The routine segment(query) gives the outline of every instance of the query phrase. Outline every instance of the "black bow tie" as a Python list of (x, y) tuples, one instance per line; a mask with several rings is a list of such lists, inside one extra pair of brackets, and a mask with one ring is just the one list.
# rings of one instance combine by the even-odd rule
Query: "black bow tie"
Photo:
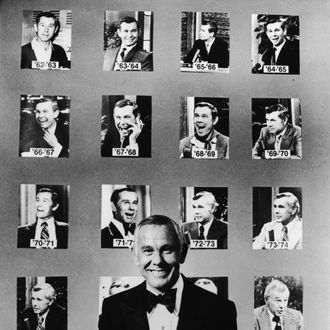
[(123, 223), (124, 230), (125, 232), (125, 236), (127, 236), (129, 232), (133, 235), (135, 230), (135, 224), (133, 223), (134, 224)]
[(171, 290), (167, 290), (164, 294), (161, 294), (157, 296), (152, 293), (148, 291), (147, 290), (146, 309), (147, 310), (149, 314), (157, 304), (163, 304), (167, 308), (170, 313), (173, 313), (175, 305), (176, 291), (176, 289), (169, 289)]

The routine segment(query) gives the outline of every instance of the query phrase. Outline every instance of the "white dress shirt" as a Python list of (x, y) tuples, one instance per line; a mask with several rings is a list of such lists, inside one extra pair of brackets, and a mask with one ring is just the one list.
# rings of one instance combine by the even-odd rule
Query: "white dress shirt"
[[(178, 325), (179, 317), (179, 313), (181, 304), (183, 288), (184, 284), (181, 274), (178, 280), (174, 286), (170, 289), (177, 289), (176, 294), (175, 307), (173, 313), (170, 313), (167, 309), (164, 304), (157, 304), (151, 312), (147, 314), (148, 321), (150, 330), (176, 330)], [(158, 289), (152, 288), (147, 282), (147, 290), (156, 295), (163, 294)]]

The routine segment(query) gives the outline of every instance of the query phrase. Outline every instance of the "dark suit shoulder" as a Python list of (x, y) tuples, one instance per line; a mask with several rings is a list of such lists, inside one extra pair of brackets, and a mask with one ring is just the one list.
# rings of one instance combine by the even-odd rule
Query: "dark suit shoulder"
[(68, 227), (69, 226), (68, 223), (57, 221), (56, 220), (56, 225), (60, 227)]

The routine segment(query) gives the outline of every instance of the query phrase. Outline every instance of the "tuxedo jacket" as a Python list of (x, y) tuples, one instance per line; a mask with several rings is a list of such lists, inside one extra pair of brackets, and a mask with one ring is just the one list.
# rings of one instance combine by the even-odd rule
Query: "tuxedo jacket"
[[(141, 63), (141, 71), (153, 71), (153, 61), (152, 54), (140, 48), (141, 47), (137, 45), (131, 49), (126, 55), (123, 60), (123, 62), (128, 62)], [(103, 70), (105, 71), (114, 70), (114, 67), (120, 47), (115, 47), (113, 48), (109, 48), (105, 51), (104, 58)]]
[(205, 61), (209, 63), (217, 63), (220, 68), (227, 68), (229, 65), (229, 55), (228, 46), (227, 42), (220, 38), (216, 37), (210, 49), (209, 54), (206, 50), (205, 41), (200, 39), (196, 40), (192, 48), (189, 52), (185, 59), (185, 63), (191, 63), (198, 49), (199, 50), (199, 54), (201, 61)]
[[(271, 241), (281, 241), (281, 231), (274, 228), (278, 225), (275, 220), (264, 224), (258, 236), (254, 240), (253, 245), (253, 249), (264, 249), (266, 245), (266, 242)], [(291, 226), (289, 234), (288, 249), (302, 249), (302, 219), (295, 218), (292, 222), (292, 226)]]
[(111, 223), (110, 221), (109, 225), (101, 230), (101, 248), (112, 248), (113, 246), (113, 239), (124, 239), (124, 237), (112, 221)]
[[(20, 137), (20, 149), (19, 151), (20, 155), (24, 152), (29, 152), (31, 148), (52, 148), (45, 140), (43, 137), (45, 132), (33, 118), (33, 121), (29, 120), (22, 124), (21, 120)], [(69, 157), (69, 124), (58, 119), (55, 131), (55, 135), (58, 141), (61, 145), (62, 149), (58, 157)]]
[[(37, 223), (36, 221), (35, 223), (18, 227), (18, 243), (17, 247), (20, 248), (30, 248), (30, 239), (34, 239), (35, 238), (35, 234)], [(55, 221), (55, 227), (57, 242), (57, 249), (66, 249), (68, 245), (68, 224), (63, 222)]]
[[(217, 247), (220, 249), (227, 249), (227, 226), (228, 228), (227, 223), (224, 222), (218, 219), (214, 219), (209, 229), (206, 239), (211, 240), (217, 240)], [(182, 226), (184, 233), (189, 233), (191, 239), (198, 239), (199, 235), (199, 231), (198, 224), (196, 221), (192, 222), (184, 223)]]
[[(32, 61), (36, 61), (37, 59), (33, 49), (31, 43), (29, 43), (21, 47), (21, 68), (24, 69), (31, 69), (32, 67)], [(70, 63), (67, 58), (65, 50), (60, 46), (56, 44), (52, 43), (52, 51), (50, 61), (55, 61), (59, 62), (59, 67), (62, 68), (70, 68)]]
[[(52, 305), (50, 308), (45, 321), (45, 330), (67, 330), (67, 313), (65, 309), (57, 305)], [(37, 328), (38, 324), (37, 314), (34, 313), (32, 306), (22, 312), (19, 316), (18, 325), (18, 330), (34, 330)]]
[[(298, 40), (292, 41), (286, 40), (286, 41), (281, 50), (278, 56), (276, 63), (275, 62), (276, 65), (289, 66), (289, 70), (288, 74), (299, 74), (300, 70), (299, 51), (299, 42)], [(271, 47), (266, 50), (262, 56), (262, 60), (264, 63), (264, 65), (271, 65), (271, 60), (273, 53), (273, 47)]]
[[(112, 157), (112, 148), (120, 148), (121, 145), (120, 136), (117, 129), (111, 125), (108, 130), (105, 136), (101, 149), (101, 157)], [(151, 129), (149, 123), (146, 123), (136, 141), (138, 145), (139, 149), (139, 154), (138, 158), (146, 158), (151, 157)], [(123, 144), (124, 149), (129, 143), (129, 137), (126, 137)]]
[[(287, 308), (284, 313), (282, 317), (283, 321), (283, 330), (303, 330), (303, 317), (300, 311), (295, 310), (290, 308)], [(266, 305), (264, 305), (259, 307), (254, 310), (254, 330), (272, 330), (271, 325), (270, 317)]]
[[(280, 150), (290, 150), (291, 154), (291, 158), (298, 159), (302, 158), (302, 143), (301, 128), (290, 124), (288, 123), (286, 131), (281, 141)], [(252, 157), (257, 156), (263, 158), (265, 157), (265, 150), (275, 150), (275, 144), (276, 138), (275, 134), (271, 134), (268, 127), (263, 127), (260, 132), (259, 138), (256, 142), (252, 151)]]
[[(236, 319), (236, 309), (234, 303), (194, 285), (184, 278), (184, 284), (178, 323), (177, 330), (237, 330)], [(146, 281), (136, 287), (104, 299), (102, 307), (102, 312), (99, 318), (99, 330), (149, 330), (147, 314), (145, 307), (146, 285)]]

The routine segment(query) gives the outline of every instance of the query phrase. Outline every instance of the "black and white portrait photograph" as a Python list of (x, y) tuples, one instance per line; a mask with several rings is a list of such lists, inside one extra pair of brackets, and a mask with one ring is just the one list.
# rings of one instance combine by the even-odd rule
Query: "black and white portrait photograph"
[(252, 156), (253, 159), (302, 159), (302, 118), (299, 98), (283, 98), (279, 99), (271, 98), (254, 98), (252, 101), (252, 145), (253, 143)]
[(255, 276), (254, 297), (254, 330), (303, 330), (303, 282), (301, 276)]
[(49, 249), (66, 249), (68, 246), (68, 227), (69, 217), (68, 213), (69, 193), (70, 187), (62, 185), (23, 184), (20, 184), (20, 190), (19, 225), (17, 229), (17, 248), (24, 248)]
[(17, 330), (68, 330), (67, 299), (68, 292), (67, 283), (67, 278), (65, 277), (27, 276), (29, 277), (17, 277)]
[(109, 11), (105, 11), (104, 32), (104, 54), (103, 71), (153, 71), (153, 13), (149, 11)]
[(57, 158), (69, 157), (69, 137), (70, 115), (70, 97), (66, 96), (34, 95), (21, 95), (20, 123), (19, 152), (20, 157), (26, 157)]
[(102, 199), (101, 222), (101, 248), (124, 248), (132, 246), (134, 239), (134, 232), (137, 224), (143, 219), (150, 215), (151, 211), (151, 191), (149, 186), (123, 185), (118, 185), (102, 184)]
[(216, 72), (229, 73), (229, 49), (230, 29), (229, 14), (216, 12), (181, 12), (181, 72)]
[(180, 158), (215, 159), (229, 159), (229, 98), (195, 97), (181, 97), (180, 102), (180, 139), (179, 146)]
[(182, 230), (189, 244), (191, 249), (227, 249), (228, 245), (228, 188), (224, 187), (182, 187), (180, 190), (180, 217), (182, 221)]
[(101, 136), (101, 153), (102, 157), (120, 157), (143, 158), (151, 158), (151, 106), (152, 108), (151, 96), (129, 95), (103, 95), (102, 98)]
[(253, 14), (252, 17), (252, 73), (257, 74), (294, 74), (296, 75), (300, 73), (300, 56), (299, 52), (300, 30), (299, 16), (266, 14)]
[(253, 249), (290, 250), (298, 250), (302, 249), (303, 234), (302, 209), (302, 189), (298, 187), (253, 187)]
[(131, 256), (126, 261), (134, 263), (139, 273), (145, 279), (142, 283), (131, 288), (134, 284), (127, 283), (123, 281), (115, 288), (118, 293), (111, 295), (111, 284), (116, 278), (111, 279), (107, 285), (104, 280), (100, 285), (100, 305), (102, 302), (98, 325), (98, 330), (118, 329), (213, 329), (215, 324), (221, 324), (227, 330), (237, 330), (236, 317), (236, 308), (234, 302), (226, 298), (226, 284), (219, 280), (224, 286), (219, 288), (212, 279), (213, 284), (203, 276), (204, 281), (197, 282), (197, 278), (190, 280), (180, 272), (180, 266), (184, 263), (188, 252), (188, 248), (179, 224), (169, 217), (162, 215), (153, 215), (142, 220), (136, 227), (134, 235), (134, 243), (131, 251), (125, 251)]
[(71, 66), (71, 41), (72, 19), (72, 14), (71, 10), (54, 10), (50, 11), (32, 10), (23, 10), (22, 41), (21, 56), (21, 69), (56, 70), (68, 70)]

